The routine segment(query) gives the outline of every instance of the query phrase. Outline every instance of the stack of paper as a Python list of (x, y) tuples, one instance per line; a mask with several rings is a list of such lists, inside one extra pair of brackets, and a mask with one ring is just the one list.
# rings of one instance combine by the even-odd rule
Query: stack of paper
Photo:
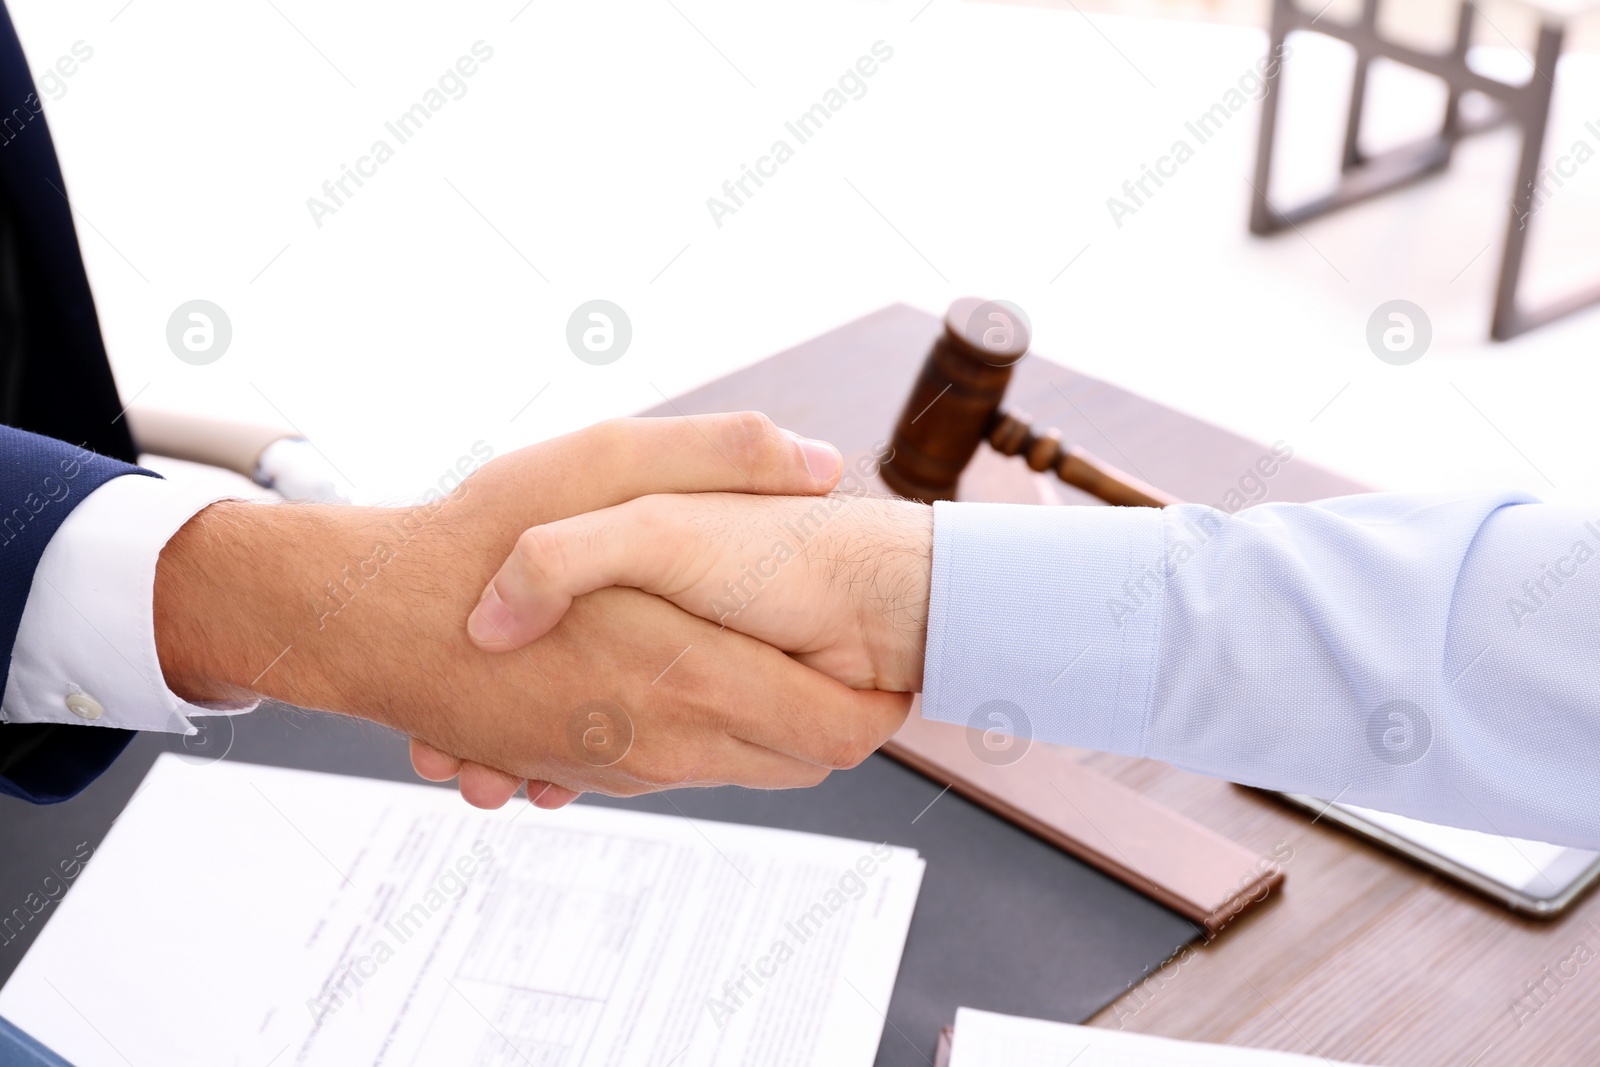
[(521, 805), (480, 813), (446, 790), (239, 764), (195, 766), (164, 755), (2, 992), (0, 1013), (79, 1067), (454, 1064), (476, 1067), (745, 1063), (871, 1065), (925, 865), (913, 850), (788, 832), (578, 806), (547, 813)]

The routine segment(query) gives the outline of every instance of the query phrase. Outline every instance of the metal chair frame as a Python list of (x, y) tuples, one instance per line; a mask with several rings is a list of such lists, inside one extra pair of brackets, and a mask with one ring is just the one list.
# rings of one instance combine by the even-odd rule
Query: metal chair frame
[[(1478, 15), (1471, 0), (1461, 3), (1454, 46), (1446, 53), (1427, 52), (1381, 37), (1377, 26), (1381, 0), (1365, 0), (1357, 22), (1337, 23), (1302, 9), (1295, 0), (1273, 0), (1269, 55), (1280, 56), (1287, 36), (1297, 30), (1319, 33), (1350, 43), (1357, 55), (1343, 144), (1340, 179), (1329, 193), (1284, 211), (1276, 208), (1268, 200), (1283, 62), (1273, 64), (1266, 75), (1249, 223), (1251, 232), (1265, 236), (1401, 188), (1447, 169), (1456, 144), (1465, 138), (1512, 122), (1520, 127), (1522, 138), (1489, 335), (1503, 341), (1600, 301), (1600, 284), (1533, 310), (1520, 306), (1518, 293), (1554, 87), (1554, 75), (1563, 44), (1564, 27), (1545, 21), (1539, 31), (1532, 76), (1522, 84), (1505, 83), (1470, 69), (1466, 57)], [(1370, 64), (1378, 56), (1438, 77), (1449, 91), (1439, 132), (1378, 154), (1366, 155), (1359, 146)], [(1478, 91), (1494, 103), (1492, 114), (1470, 123), (1460, 115), (1460, 98), (1467, 91)]]

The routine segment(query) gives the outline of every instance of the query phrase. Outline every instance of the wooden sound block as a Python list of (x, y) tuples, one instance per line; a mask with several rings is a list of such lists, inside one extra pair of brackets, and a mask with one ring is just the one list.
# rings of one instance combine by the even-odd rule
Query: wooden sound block
[(1243, 846), (1090, 769), (1048, 745), (1033, 743), (1016, 762), (1001, 766), (980, 759), (981, 734), (963, 725), (937, 722), (922, 718), (918, 699), (905, 725), (882, 750), (892, 757), (1162, 903), (1215, 935), (1251, 904), (1264, 900), (1286, 877), (1280, 867)]

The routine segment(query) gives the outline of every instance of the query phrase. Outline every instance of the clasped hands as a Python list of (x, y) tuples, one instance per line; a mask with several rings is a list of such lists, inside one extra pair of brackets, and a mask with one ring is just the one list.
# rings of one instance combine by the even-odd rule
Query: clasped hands
[(482, 808), (502, 806), (526, 781), (534, 804), (558, 808), (586, 790), (622, 796), (685, 786), (803, 787), (866, 758), (899, 728), (920, 685), (931, 568), (932, 512), (924, 505), (867, 494), (860, 470), (846, 472), (835, 448), (784, 432), (759, 414), (612, 421), (491, 460), (444, 499), (411, 510), (219, 501), (188, 521), (162, 552), (154, 584), (156, 646), (169, 689), (191, 702), (269, 699), (368, 718), (410, 736), (415, 769), (433, 781), (456, 777), (463, 797)]
[[(794, 664), (754, 688), (741, 685), (739, 658), (753, 651), (745, 640), (709, 652), (719, 666), (706, 693), (723, 728), (749, 746), (780, 736), (771, 716), (788, 717), (795, 742), (768, 750), (785, 761), (745, 752), (720, 756), (718, 746), (694, 753), (692, 737), (673, 737), (685, 773), (673, 777), (653, 758), (632, 759), (639, 731), (656, 728), (652, 709), (636, 712), (603, 697), (578, 705), (567, 734), (580, 763), (526, 783), (529, 801), (543, 808), (561, 807), (586, 790), (625, 793), (728, 782), (771, 787), (816, 784), (832, 769), (853, 767), (897, 730), (921, 681), (932, 551), (932, 513), (926, 506), (870, 493), (864, 479), (875, 472), (875, 456), (842, 476), (842, 460), (833, 446), (785, 434), (758, 413), (706, 417), (694, 429), (705, 438), (696, 477), (623, 502), (528, 527), (485, 587), (465, 626), (476, 648), (500, 656), (524, 650), (555, 632), (575, 605), (614, 589), (640, 590), (716, 626), (719, 639), (742, 633), (786, 654)], [(521, 775), (453, 756), (414, 738), (411, 757), (419, 775), (437, 781), (459, 776), (462, 795), (478, 806), (499, 807), (525, 784)], [(619, 425), (623, 434), (653, 434), (663, 428), (636, 419)], [(807, 707), (772, 687), (794, 685), (819, 701)]]

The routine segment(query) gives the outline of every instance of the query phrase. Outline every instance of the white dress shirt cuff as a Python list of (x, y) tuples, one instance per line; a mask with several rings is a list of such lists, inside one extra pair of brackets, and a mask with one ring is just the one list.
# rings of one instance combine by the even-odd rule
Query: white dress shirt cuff
[(197, 512), (225, 495), (145, 475), (124, 475), (106, 482), (73, 510), (48, 544), (38, 564), (17, 635), (0, 711), (12, 723), (56, 723), (192, 734), (191, 715), (233, 714), (252, 710), (259, 702), (191, 704), (167, 688), (157, 654), (152, 613), (157, 558), (172, 535)]
[(1141, 754), (1160, 634), (1165, 554), (1163, 512), (1153, 508), (1081, 507), (936, 502), (933, 565), (922, 706), (925, 717), (1044, 741), (1135, 755)]

